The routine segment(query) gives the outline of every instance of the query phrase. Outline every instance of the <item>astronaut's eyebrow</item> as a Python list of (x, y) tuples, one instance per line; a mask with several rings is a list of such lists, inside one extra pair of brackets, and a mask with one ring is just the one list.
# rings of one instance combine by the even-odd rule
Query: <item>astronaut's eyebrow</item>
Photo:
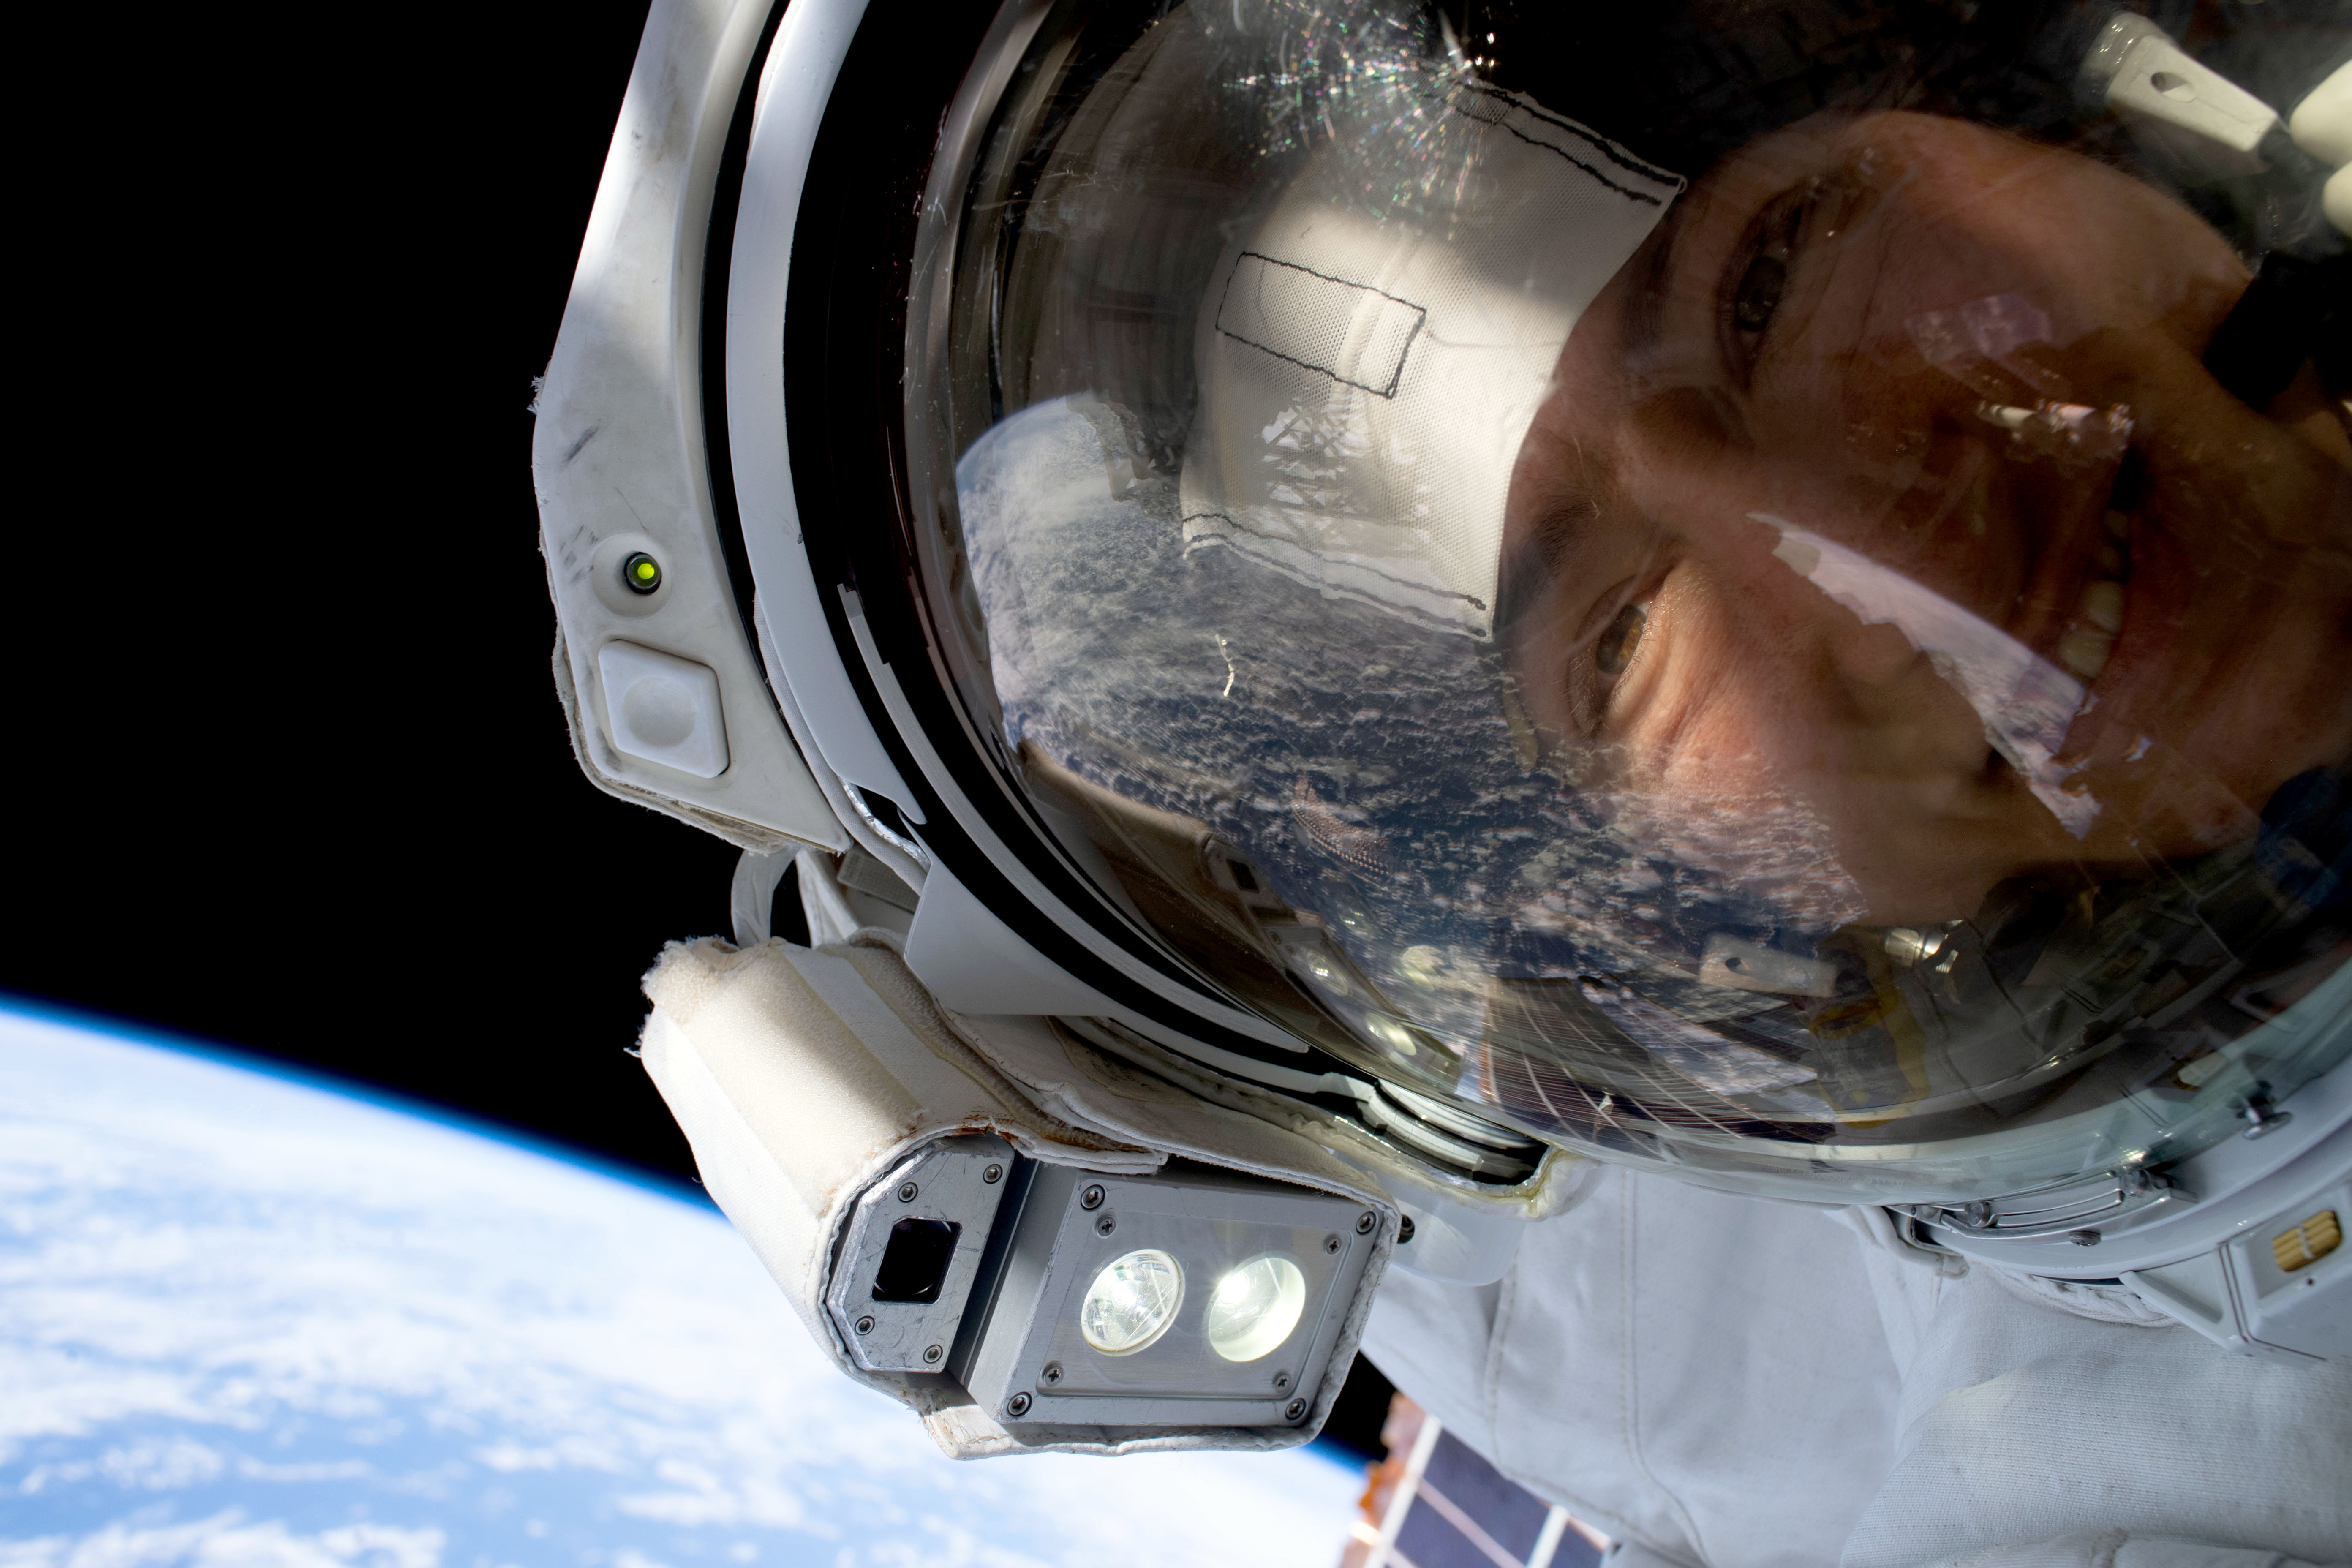
[(1559, 484), (1517, 543), (1503, 560), (1497, 585), (1496, 637), (1507, 647), (1516, 635), (1521, 617), (1541, 612), (1570, 560), (1582, 551), (1598, 532), (1608, 500), (1608, 478), (1580, 464), (1565, 482)]

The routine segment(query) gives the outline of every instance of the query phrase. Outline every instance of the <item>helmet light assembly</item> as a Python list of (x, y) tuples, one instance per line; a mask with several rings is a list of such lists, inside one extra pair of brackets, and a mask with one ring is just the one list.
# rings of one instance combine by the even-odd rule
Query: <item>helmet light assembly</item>
[(853, 1207), (826, 1289), (826, 1310), (853, 1360), (870, 1372), (938, 1374), (961, 1385), (991, 1418), (1009, 1426), (1149, 1427), (1285, 1426), (1306, 1419), (1308, 1391), (1321, 1384), (1375, 1251), (1378, 1230), (1363, 1205), (1345, 1197), (1181, 1160), (1148, 1174), (1107, 1174), (1030, 1161), (993, 1136), (960, 1136), (930, 1143), (877, 1181)]

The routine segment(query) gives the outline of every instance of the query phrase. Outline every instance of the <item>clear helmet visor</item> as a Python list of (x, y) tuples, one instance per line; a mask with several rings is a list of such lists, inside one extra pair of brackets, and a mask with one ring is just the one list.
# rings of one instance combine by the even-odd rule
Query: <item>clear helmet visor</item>
[(2339, 350), (2320, 341), (2271, 389), (2224, 386), (2212, 348), (2263, 258), (2340, 250), (2294, 169), (2222, 174), (2083, 105), (2074, 32), (1961, 24), (1934, 7), (1874, 7), (1829, 68), (1758, 67), (1755, 40), (1683, 7), (1657, 18), (1242, 0), (1129, 16), (1067, 5), (1043, 15), (971, 149), (962, 205), (927, 230), (935, 300), (909, 364), (909, 462), (940, 500), (929, 587), (967, 710), (1066, 850), (1114, 903), (1249, 1008), (1390, 1081), (1572, 1147), (1793, 1196), (1932, 1199), (2179, 1156), (2234, 1130), (2247, 1098), (2288, 1095), (2343, 1052), (2352, 679), (2352, 467)]

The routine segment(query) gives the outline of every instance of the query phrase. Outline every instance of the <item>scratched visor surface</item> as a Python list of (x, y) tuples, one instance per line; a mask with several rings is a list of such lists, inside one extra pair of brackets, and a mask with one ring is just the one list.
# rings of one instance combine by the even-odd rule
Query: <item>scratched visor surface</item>
[[(2249, 1092), (2280, 1097), (2334, 1064), (2305, 1016), (2333, 999), (2345, 939), (2347, 684), (2277, 675), (2346, 650), (2347, 500), (2340, 414), (2230, 403), (2196, 361), (2275, 231), (2187, 204), (2175, 179), (2043, 111), (2019, 64), (1926, 7), (1854, 8), (1839, 71), (1763, 68), (1752, 37), (1555, 6), (1442, 15), (1403, 5), (1220, 4), (1048, 10), (985, 116), (957, 212), (933, 212), (919, 258), (942, 303), (909, 357), (909, 458), (937, 510), (918, 546), (929, 614), (976, 731), (1104, 900), (1260, 1016), (1388, 1079), (1565, 1145), (1765, 1193), (1883, 1200), (1979, 1194), (2188, 1152), (2229, 1133)], [(2259, 450), (2237, 467), (2207, 458), (2206, 409)], [(1975, 217), (1998, 188), (2046, 231)], [(2134, 241), (2064, 250), (2077, 222)], [(2281, 628), (2248, 650), (2247, 615)]]

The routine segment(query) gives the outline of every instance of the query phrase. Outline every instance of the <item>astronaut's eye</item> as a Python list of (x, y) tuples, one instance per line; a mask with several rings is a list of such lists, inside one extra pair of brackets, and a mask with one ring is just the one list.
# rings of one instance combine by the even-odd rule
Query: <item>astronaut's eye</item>
[(1760, 334), (1769, 325), (1780, 302), (1787, 278), (1786, 258), (1768, 252), (1756, 255), (1744, 271), (1735, 294), (1733, 312), (1735, 329), (1744, 335)]
[(1736, 380), (1744, 384), (1788, 292), (1792, 269), (1811, 216), (1822, 195), (1822, 182), (1809, 181), (1774, 197), (1757, 216), (1728, 258), (1718, 300), (1725, 358)]
[(1595, 645), (1593, 657), (1596, 668), (1603, 677), (1612, 679), (1622, 674), (1630, 664), (1644, 630), (1647, 617), (1645, 605), (1629, 603), (1620, 609), (1601, 633)]

